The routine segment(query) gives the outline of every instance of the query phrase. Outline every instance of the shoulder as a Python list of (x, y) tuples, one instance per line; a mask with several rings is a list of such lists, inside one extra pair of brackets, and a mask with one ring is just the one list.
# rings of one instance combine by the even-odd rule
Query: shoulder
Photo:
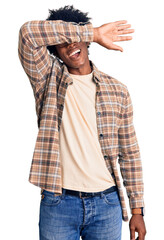
[(62, 76), (63, 68), (63, 62), (57, 57), (50, 54), (50, 58), (52, 66), (51, 70), (51, 74), (54, 74), (54, 76), (58, 76), (58, 78), (61, 74)]
[(127, 95), (128, 93), (128, 89), (126, 85), (117, 79), (113, 77), (112, 76), (105, 73), (101, 71), (99, 71), (101, 79), (102, 78), (105, 86), (106, 84), (110, 89), (116, 93), (120, 93), (121, 92), (124, 96), (124, 94)]

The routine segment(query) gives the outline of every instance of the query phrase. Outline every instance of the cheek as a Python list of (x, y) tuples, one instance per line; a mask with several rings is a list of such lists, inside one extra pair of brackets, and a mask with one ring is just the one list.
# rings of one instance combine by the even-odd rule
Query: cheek
[(85, 61), (88, 57), (88, 51), (86, 47), (84, 50), (83, 48), (83, 58)]
[(67, 63), (70, 61), (68, 57), (68, 56), (65, 51), (64, 51), (60, 53), (60, 57), (62, 61), (63, 60), (66, 64)]
[(59, 58), (63, 59), (64, 53), (63, 49), (61, 48), (56, 48), (56, 50), (58, 54)]

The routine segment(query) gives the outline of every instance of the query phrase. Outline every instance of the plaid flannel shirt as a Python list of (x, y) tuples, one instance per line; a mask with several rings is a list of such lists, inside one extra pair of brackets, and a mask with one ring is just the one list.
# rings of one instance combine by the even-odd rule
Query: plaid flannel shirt
[[(59, 134), (63, 111), (66, 91), (70, 84), (73, 84), (73, 80), (70, 76), (67, 67), (60, 59), (49, 54), (47, 46), (60, 44), (65, 42), (69, 43), (82, 41), (85, 42), (93, 42), (93, 28), (92, 23), (80, 24), (58, 20), (54, 21), (38, 21), (30, 21), (23, 24), (20, 29), (19, 34), (19, 39), (18, 54), (22, 65), (30, 81), (34, 93), (38, 127), (38, 132), (29, 175), (29, 182), (43, 189), (62, 194), (61, 164), (59, 160)], [(117, 163), (119, 163), (122, 179), (129, 199), (130, 209), (135, 208), (144, 207), (143, 193), (144, 191), (142, 171), (142, 166), (139, 148), (133, 124), (133, 109), (131, 99), (127, 87), (116, 79), (98, 70), (94, 64), (90, 59), (90, 64), (93, 71), (93, 80), (96, 85), (96, 102), (95, 106), (96, 110), (98, 137), (106, 166), (113, 177), (118, 188), (124, 221), (128, 221), (128, 216), (121, 181), (119, 174)]]

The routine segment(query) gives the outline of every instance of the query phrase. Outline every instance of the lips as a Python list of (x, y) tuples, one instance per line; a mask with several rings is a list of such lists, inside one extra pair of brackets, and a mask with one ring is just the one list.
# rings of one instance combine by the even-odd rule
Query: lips
[(79, 49), (75, 49), (73, 50), (68, 54), (69, 58), (73, 59), (77, 59), (79, 57), (81, 50)]

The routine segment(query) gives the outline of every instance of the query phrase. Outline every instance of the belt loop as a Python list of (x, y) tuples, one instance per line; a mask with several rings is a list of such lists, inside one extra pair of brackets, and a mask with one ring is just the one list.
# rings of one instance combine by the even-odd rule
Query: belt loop
[(92, 195), (93, 198), (95, 195), (95, 193), (94, 192), (91, 193)]
[(81, 196), (81, 192), (79, 192), (79, 197), (82, 198)]
[(65, 196), (66, 189), (62, 188), (62, 193), (61, 198), (63, 199)]
[(103, 194), (104, 196), (103, 192), (102, 190), (101, 195), (100, 197), (103, 198)]

